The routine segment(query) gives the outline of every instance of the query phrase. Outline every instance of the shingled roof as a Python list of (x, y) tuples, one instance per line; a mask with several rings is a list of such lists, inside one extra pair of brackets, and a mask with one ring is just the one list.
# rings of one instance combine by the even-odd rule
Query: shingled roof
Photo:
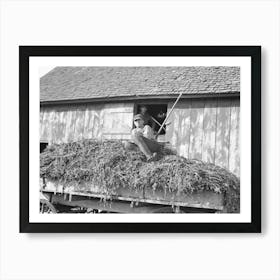
[(239, 94), (240, 88), (240, 67), (226, 67), (222, 66), (220, 67), (57, 67), (45, 75), (40, 80), (40, 99), (41, 103), (55, 101), (70, 101), (92, 99), (99, 99), (103, 98), (108, 99), (115, 97), (141, 97), (166, 96), (179, 95), (182, 91), (184, 95), (192, 95)]

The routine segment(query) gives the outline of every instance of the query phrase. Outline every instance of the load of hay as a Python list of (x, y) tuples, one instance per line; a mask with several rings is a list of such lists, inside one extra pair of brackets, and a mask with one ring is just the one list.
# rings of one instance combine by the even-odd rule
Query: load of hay
[(159, 159), (154, 162), (147, 162), (144, 155), (138, 150), (132, 151), (127, 151), (120, 140), (107, 140), (103, 141), (91, 140), (84, 140), (76, 142), (50, 145), (46, 149), (40, 156), (40, 176), (52, 181), (63, 183), (74, 183), (89, 182), (99, 187), (106, 195), (115, 194), (117, 189), (121, 187), (136, 191), (140, 191), (144, 188), (150, 188), (154, 190), (162, 190), (165, 192), (188, 194), (194, 192), (202, 192), (206, 190), (224, 194), (224, 203), (228, 212), (235, 213), (240, 211), (240, 183), (239, 178), (227, 170), (210, 163), (206, 163), (199, 160), (191, 160), (176, 155), (170, 150), (163, 148), (159, 155)]

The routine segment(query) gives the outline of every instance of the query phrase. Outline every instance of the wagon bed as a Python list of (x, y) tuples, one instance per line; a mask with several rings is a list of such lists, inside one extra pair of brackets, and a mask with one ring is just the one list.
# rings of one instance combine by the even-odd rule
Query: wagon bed
[(144, 188), (138, 191), (121, 187), (115, 190), (114, 193), (109, 195), (105, 193), (98, 187), (90, 183), (80, 183), (77, 185), (63, 184), (53, 181), (41, 180), (40, 187), (41, 192), (44, 196), (42, 200), (51, 204), (55, 208), (57, 204), (72, 207), (80, 207), (88, 209), (94, 209), (101, 211), (116, 213), (146, 213), (169, 212), (218, 212), (225, 211), (224, 206), (224, 195), (209, 191), (195, 192), (186, 194), (165, 192), (163, 190), (148, 188)]

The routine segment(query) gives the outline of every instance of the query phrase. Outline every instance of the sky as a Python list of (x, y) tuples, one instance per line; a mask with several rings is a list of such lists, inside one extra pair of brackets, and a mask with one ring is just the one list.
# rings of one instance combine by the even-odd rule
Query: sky
[(39, 68), (39, 76), (41, 77), (50, 71), (55, 67), (53, 66), (42, 66), (40, 67)]

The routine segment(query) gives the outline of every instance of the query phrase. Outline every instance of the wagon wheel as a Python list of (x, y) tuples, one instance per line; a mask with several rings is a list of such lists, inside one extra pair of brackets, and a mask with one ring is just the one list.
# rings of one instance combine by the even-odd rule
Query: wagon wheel
[(55, 207), (53, 206), (54, 205), (47, 200), (45, 199), (40, 199), (40, 213), (44, 214), (45, 213), (57, 213), (57, 211)]

